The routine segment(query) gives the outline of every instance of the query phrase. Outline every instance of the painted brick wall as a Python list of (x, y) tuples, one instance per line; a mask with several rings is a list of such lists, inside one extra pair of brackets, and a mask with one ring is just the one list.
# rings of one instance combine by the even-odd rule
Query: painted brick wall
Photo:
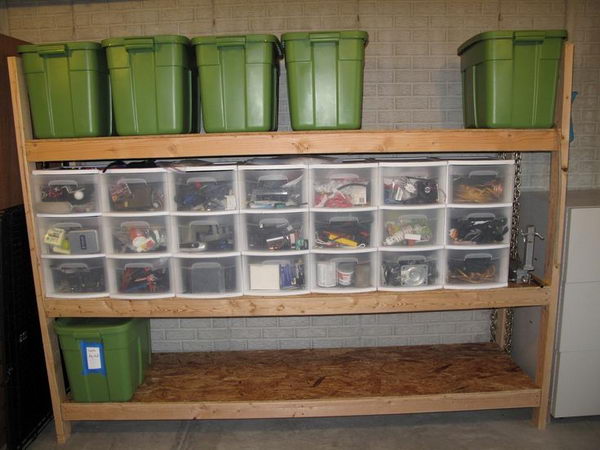
[[(457, 128), (462, 126), (461, 91), (457, 47), (475, 33), (497, 29), (532, 29), (567, 28), (576, 46), (574, 85), (579, 94), (574, 106), (573, 118), (577, 137), (572, 147), (570, 186), (576, 188), (600, 187), (600, 68), (600, 0), (439, 0), (348, 0), (344, 1), (276, 0), (0, 0), (0, 32), (33, 42), (76, 40), (98, 40), (108, 37), (145, 34), (182, 34), (190, 37), (209, 34), (262, 33), (280, 34), (287, 31), (360, 28), (369, 32), (370, 40), (366, 54), (363, 119), (365, 128)], [(164, 319), (152, 321), (154, 350), (167, 351), (420, 344), (425, 343), (485, 341), (489, 339), (489, 311), (351, 316), (233, 319)], [(545, 153), (525, 156), (523, 183), (526, 188), (543, 189), (547, 185), (549, 158)], [(290, 129), (284, 72), (281, 79), (280, 130)]]

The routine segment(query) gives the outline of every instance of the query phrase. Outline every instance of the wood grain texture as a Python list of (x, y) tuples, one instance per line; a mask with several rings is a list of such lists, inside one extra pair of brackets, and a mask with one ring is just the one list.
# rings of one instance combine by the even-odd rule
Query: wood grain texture
[(494, 344), (458, 344), (452, 345), (304, 350), (155, 354), (145, 381), (136, 392), (131, 402), (105, 405), (101, 404), (87, 405), (68, 403), (63, 406), (66, 417), (105, 420), (141, 415), (147, 419), (165, 417), (182, 419), (203, 418), (252, 418), (371, 414), (535, 406), (539, 405), (539, 388)]
[(557, 151), (559, 146), (559, 136), (556, 130), (489, 130), (436, 129), (424, 130), (373, 131), (369, 130), (351, 131), (337, 131), (206, 134), (114, 137), (73, 139), (28, 140), (26, 144), (28, 161), (69, 161), (156, 158), (227, 156), (302, 155), (352, 153), (460, 152), (545, 151)]
[(212, 299), (196, 299), (178, 298), (145, 300), (123, 300), (106, 298), (77, 300), (69, 299), (46, 299), (44, 303), (47, 316), (52, 317), (216, 317), (284, 316), (381, 313), (498, 308), (513, 306), (539, 306), (548, 304), (550, 287), (512, 287), (486, 290), (443, 290), (399, 293), (383, 292), (344, 295), (334, 294), (314, 294), (284, 297), (247, 297)]

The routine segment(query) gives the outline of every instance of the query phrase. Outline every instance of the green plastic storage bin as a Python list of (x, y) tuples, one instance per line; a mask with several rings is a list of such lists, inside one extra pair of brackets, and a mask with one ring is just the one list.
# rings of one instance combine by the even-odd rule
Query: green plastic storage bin
[(137, 387), (142, 383), (151, 357), (150, 328), (148, 319), (86, 319), (62, 318), (55, 321), (54, 326), (59, 338), (71, 390), (72, 397), (75, 402), (111, 402), (128, 401), (133, 395)]
[(198, 37), (193, 39), (199, 76), (199, 91), (201, 100), (204, 130), (209, 133), (217, 132), (271, 131), (277, 129), (279, 64), (282, 55), (279, 41), (274, 35), (258, 35), (250, 34), (238, 36), (220, 36)]
[(191, 51), (187, 37), (172, 35), (148, 37), (122, 37), (103, 40), (101, 45), (106, 48), (106, 52), (111, 82), (116, 128), (118, 135), (139, 135), (189, 133), (192, 129), (192, 74)]
[(35, 138), (57, 138), (103, 136), (111, 135), (111, 110), (109, 80), (104, 51), (99, 43), (87, 42), (20, 45), (17, 49), (21, 55), (28, 93), (34, 133)]
[(357, 129), (361, 128), (364, 58), (364, 51), (368, 41), (368, 34), (363, 31), (334, 31), (330, 32), (299, 32), (282, 34), (286, 63), (289, 102), (292, 128), (296, 130), (339, 129)]
[(458, 54), (461, 58), (461, 66), (463, 85), (463, 106), (465, 126), (469, 128), (550, 128), (553, 124), (559, 64), (563, 42), (567, 35), (565, 30), (532, 30), (528, 31), (495, 31), (478, 34), (461, 45), (458, 50)]

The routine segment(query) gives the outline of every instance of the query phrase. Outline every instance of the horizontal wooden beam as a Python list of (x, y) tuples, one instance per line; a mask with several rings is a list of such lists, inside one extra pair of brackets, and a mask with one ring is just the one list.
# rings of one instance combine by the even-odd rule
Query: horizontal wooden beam
[(360, 398), (277, 401), (201, 402), (167, 402), (153, 403), (135, 402), (113, 403), (63, 403), (62, 408), (64, 420), (166, 420), (286, 418), (395, 414), (516, 408), (539, 406), (540, 396), (540, 389), (524, 389), (526, 390), (456, 394), (443, 394), (433, 395)]
[(410, 312), (448, 310), (462, 310), (547, 305), (549, 300), (550, 287), (512, 287), (486, 290), (442, 290), (415, 292), (377, 292), (362, 294), (312, 294), (299, 296), (277, 297), (255, 297), (249, 296), (234, 298), (212, 299), (196, 299), (178, 298), (143, 300), (124, 300), (104, 298), (80, 300), (47, 298), (44, 303), (47, 315), (52, 317), (226, 317), (324, 315)]
[(368, 130), (348, 131), (290, 132), (170, 135), (63, 139), (27, 140), (26, 145), (27, 160), (31, 162), (50, 161), (72, 161), (153, 158), (167, 158), (231, 156), (300, 155), (352, 153), (403, 153), (426, 152), (500, 152), (523, 151), (558, 151), (560, 138), (556, 129), (500, 129), (496, 130), (472, 129), (425, 130), (372, 131)]

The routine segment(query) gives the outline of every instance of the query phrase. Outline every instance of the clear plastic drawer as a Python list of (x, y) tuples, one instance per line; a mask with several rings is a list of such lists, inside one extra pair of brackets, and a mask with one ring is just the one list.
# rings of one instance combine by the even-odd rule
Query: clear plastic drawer
[(34, 208), (36, 213), (49, 214), (99, 213), (100, 209), (99, 200), (99, 171), (95, 169), (80, 170), (70, 169), (68, 170), (33, 170), (32, 175)]
[(221, 215), (199, 216), (173, 216), (176, 233), (176, 244), (177, 252), (193, 253), (222, 252), (229, 252), (238, 250), (238, 237), (237, 233), (238, 223), (238, 216), (235, 214), (219, 214)]
[(502, 287), (507, 286), (508, 280), (509, 247), (498, 249), (474, 250), (461, 250), (451, 249), (447, 250), (447, 264), (445, 288), (454, 289), (476, 289)]
[(141, 298), (156, 298), (169, 297), (173, 295), (171, 282), (170, 263), (169, 258), (164, 257), (162, 258), (134, 259), (127, 258), (123, 259), (109, 258), (109, 269), (111, 276), (111, 297), (118, 298), (132, 299)]
[(126, 213), (139, 212), (165, 211), (167, 208), (166, 203), (167, 195), (166, 170), (159, 168), (150, 168), (148, 169), (112, 169), (107, 171), (104, 175), (107, 199), (106, 203), (109, 211)]
[(311, 204), (312, 208), (332, 208), (337, 209), (370, 207), (375, 205), (377, 197), (374, 193), (377, 167), (377, 163), (341, 163), (337, 164), (324, 164), (310, 165), (312, 185)]
[(373, 251), (361, 252), (338, 254), (324, 253), (326, 254), (316, 253), (312, 254), (312, 279), (314, 280), (313, 287), (313, 292), (366, 292), (376, 290), (377, 282), (377, 264), (376, 260), (377, 252)]
[(238, 206), (237, 199), (237, 166), (207, 166), (205, 167), (186, 167), (180, 168), (173, 174), (174, 188), (173, 205), (172, 209), (176, 211), (211, 212), (216, 211), (236, 210)]
[(380, 179), (381, 205), (406, 206), (441, 204), (445, 203), (446, 199), (447, 175), (447, 162), (380, 162)]
[(377, 243), (376, 233), (377, 229), (376, 224), (376, 211), (315, 211), (312, 213), (313, 243), (312, 248), (319, 249), (350, 249), (376, 247)]
[(380, 261), (380, 281), (379, 290), (402, 291), (410, 291), (440, 289), (443, 285), (444, 280), (443, 275), (444, 265), (443, 250), (422, 251), (416, 250), (407, 252), (387, 251), (382, 251), (379, 253)]
[(79, 217), (67, 216), (61, 217), (37, 217), (38, 234), (41, 245), (42, 254), (53, 255), (87, 255), (104, 253), (101, 225), (100, 224), (101, 218), (98, 216), (83, 216)]
[(448, 203), (461, 204), (483, 204), (512, 203), (514, 174), (514, 160), (496, 160), (492, 161), (449, 161)]
[(93, 258), (44, 258), (43, 261), (46, 292), (46, 297), (73, 298), (86, 298), (108, 296), (105, 272), (105, 258), (101, 257)]
[(109, 254), (131, 254), (164, 253), (169, 251), (170, 247), (170, 229), (168, 223), (168, 216), (162, 215), (160, 216), (131, 216), (127, 217), (123, 216), (106, 217), (107, 231), (110, 236), (107, 236), (107, 249)]
[(394, 247), (410, 249), (417, 247), (430, 247), (441, 246), (444, 244), (445, 224), (445, 211), (443, 207), (439, 207), (431, 209), (380, 209), (382, 234), (381, 237), (381, 245), (384, 247)]
[(265, 256), (256, 256), (244, 255), (244, 278), (245, 294), (254, 295), (293, 295), (306, 293), (310, 290), (307, 275), (308, 268), (307, 265), (308, 256), (306, 253), (290, 252), (289, 253)]
[(308, 223), (308, 212), (279, 212), (270, 214), (261, 213), (252, 213), (242, 214), (243, 228), (245, 231), (245, 242), (244, 249), (252, 251), (277, 251), (306, 250), (309, 248)]
[(239, 166), (240, 190), (240, 196), (242, 203), (242, 209), (304, 208), (307, 204), (307, 173), (306, 166), (302, 164), (296, 165), (280, 165)]
[(196, 298), (211, 298), (237, 296), (241, 295), (242, 290), (241, 275), (241, 256), (237, 256), (201, 258), (176, 258), (176, 267), (180, 277), (178, 286), (176, 291), (178, 296)]
[(447, 225), (447, 244), (452, 246), (457, 245), (498, 245), (510, 243), (510, 234), (512, 214), (512, 207), (503, 207), (501, 208), (449, 208), (447, 212), (448, 216)]

